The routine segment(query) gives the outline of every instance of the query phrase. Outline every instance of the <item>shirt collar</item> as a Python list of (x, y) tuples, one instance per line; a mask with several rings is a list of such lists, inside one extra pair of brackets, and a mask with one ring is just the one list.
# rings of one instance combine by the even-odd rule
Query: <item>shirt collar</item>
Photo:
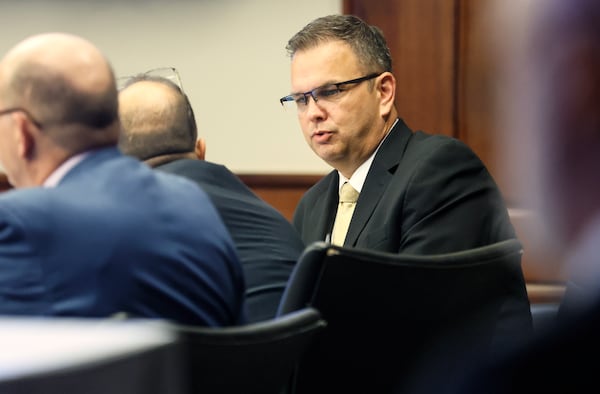
[(349, 182), (354, 189), (360, 193), (365, 182), (366, 178), (375, 156), (383, 143), (386, 139), (389, 134), (389, 131), (395, 126), (398, 121), (397, 118), (388, 131), (375, 150), (367, 160), (359, 166), (349, 179), (345, 177), (338, 171), (339, 178), (338, 191), (340, 191), (342, 186), (345, 182)]
[(44, 187), (53, 187), (57, 186), (64, 176), (75, 166), (83, 160), (83, 159), (89, 155), (89, 152), (84, 152), (71, 157), (64, 162), (49, 175), (46, 179), (43, 184)]

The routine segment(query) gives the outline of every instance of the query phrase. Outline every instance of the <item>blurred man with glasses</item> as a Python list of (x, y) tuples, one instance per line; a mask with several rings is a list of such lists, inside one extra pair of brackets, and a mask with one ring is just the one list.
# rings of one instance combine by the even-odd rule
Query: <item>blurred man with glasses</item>
[[(197, 136), (197, 126), (192, 108), (183, 90), (179, 76), (175, 68), (161, 68), (124, 79), (119, 95), (120, 113), (122, 124), (122, 131), (119, 146), (123, 152), (144, 161), (155, 169), (183, 176), (192, 180), (203, 188), (217, 208), (237, 247), (244, 271), (246, 283), (246, 300), (249, 322), (265, 320), (275, 316), (281, 295), (296, 261), (304, 247), (298, 233), (287, 219), (255, 194), (234, 174), (225, 167), (205, 160), (205, 141)], [(186, 206), (182, 209), (189, 212), (202, 207), (202, 200)]]
[[(158, 174), (138, 161), (124, 155), (117, 148), (120, 129), (117, 89), (111, 65), (94, 45), (83, 38), (63, 33), (46, 33), (27, 38), (11, 49), (0, 61), (0, 162), (15, 189), (0, 194), (0, 314), (85, 317), (105, 317), (124, 314), (134, 317), (166, 319), (188, 325), (223, 326), (245, 323), (243, 273), (233, 242), (217, 212), (204, 192), (193, 183), (168, 174)], [(184, 211), (180, 207), (198, 203), (203, 209)]]

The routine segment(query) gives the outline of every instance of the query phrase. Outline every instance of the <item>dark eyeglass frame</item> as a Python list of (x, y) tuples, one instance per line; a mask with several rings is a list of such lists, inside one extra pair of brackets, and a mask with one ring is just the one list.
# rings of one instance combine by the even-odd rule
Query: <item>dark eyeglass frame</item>
[(16, 112), (20, 112), (24, 113), (27, 117), (38, 129), (42, 129), (43, 128), (42, 124), (35, 119), (27, 110), (21, 107), (11, 107), (13, 108), (9, 108), (2, 110), (0, 110), (0, 116), (2, 116), (10, 114)]
[(319, 98), (325, 98), (331, 95), (332, 96), (336, 95), (342, 91), (341, 87), (345, 85), (356, 84), (381, 76), (382, 72), (374, 73), (361, 77), (337, 83), (329, 83), (315, 88), (309, 91), (301, 93), (295, 93), (282, 97), (280, 100), (281, 105), (284, 106), (286, 102), (294, 102), (299, 106), (297, 107), (308, 105), (309, 96), (311, 96), (315, 102), (319, 102)]

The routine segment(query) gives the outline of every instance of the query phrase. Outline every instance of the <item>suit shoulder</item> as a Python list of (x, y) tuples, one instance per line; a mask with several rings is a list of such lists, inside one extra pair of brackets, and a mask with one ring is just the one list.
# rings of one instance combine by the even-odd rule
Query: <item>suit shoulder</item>
[(458, 155), (477, 156), (473, 150), (464, 142), (456, 138), (439, 134), (431, 134), (420, 131), (415, 131), (409, 142), (409, 147), (408, 151), (413, 151), (417, 154), (426, 156), (430, 155), (447, 154)]
[(445, 144), (454, 145), (458, 145), (467, 146), (464, 142), (456, 138), (449, 136), (441, 134), (435, 134), (429, 133), (419, 130), (418, 130), (413, 133), (411, 140), (414, 143), (433, 145), (447, 145)]
[(205, 170), (210, 170), (231, 172), (224, 165), (204, 160), (194, 159), (179, 159), (163, 165), (156, 167), (158, 169), (181, 168), (197, 168)]
[(154, 169), (161, 171), (185, 177), (200, 183), (206, 183), (217, 184), (224, 180), (238, 179), (236, 175), (223, 165), (203, 160), (193, 159), (181, 159), (157, 167)]
[(199, 197), (209, 199), (205, 191), (195, 182), (183, 176), (180, 176), (174, 173), (156, 171), (155, 176), (158, 181), (159, 189), (172, 195), (179, 195), (180, 198), (184, 195), (193, 198), (197, 198)]

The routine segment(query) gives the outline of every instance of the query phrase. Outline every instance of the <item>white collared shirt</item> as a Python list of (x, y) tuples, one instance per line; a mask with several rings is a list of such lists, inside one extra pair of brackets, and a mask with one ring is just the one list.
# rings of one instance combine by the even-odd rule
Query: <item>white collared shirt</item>
[(364, 184), (365, 180), (375, 156), (381, 146), (386, 139), (389, 134), (389, 131), (395, 126), (399, 119), (396, 119), (378, 146), (372, 154), (364, 163), (360, 165), (352, 175), (350, 179), (344, 177), (338, 170), (339, 178), (338, 192), (340, 192), (342, 186), (345, 182), (349, 182), (352, 187), (360, 193)]

